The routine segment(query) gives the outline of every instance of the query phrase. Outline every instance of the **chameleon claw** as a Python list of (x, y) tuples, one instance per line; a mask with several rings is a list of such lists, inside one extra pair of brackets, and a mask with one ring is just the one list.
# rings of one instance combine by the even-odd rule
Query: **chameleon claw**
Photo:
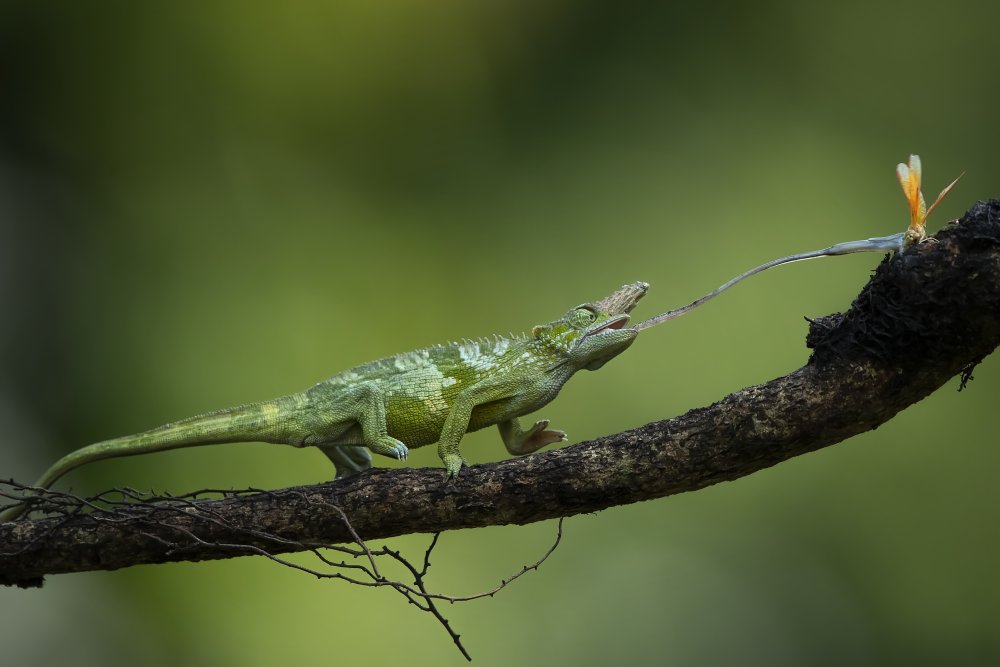
[(535, 422), (527, 435), (534, 435), (543, 431), (549, 426), (550, 420), (546, 419), (542, 419)]
[(550, 422), (546, 418), (536, 422), (526, 435), (525, 442), (529, 444), (530, 451), (534, 451), (549, 444), (557, 442), (565, 441), (568, 437), (566, 433), (560, 430), (546, 430)]
[(403, 442), (390, 438), (386, 438), (385, 441), (379, 443), (377, 448), (370, 446), (372, 450), (382, 455), (402, 461), (407, 460), (409, 451), (408, 447)]

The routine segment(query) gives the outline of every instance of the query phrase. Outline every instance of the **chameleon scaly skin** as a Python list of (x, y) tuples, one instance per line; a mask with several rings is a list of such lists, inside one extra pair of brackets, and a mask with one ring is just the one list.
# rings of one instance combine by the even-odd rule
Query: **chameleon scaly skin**
[[(302, 392), (263, 402), (237, 406), (172, 423), (142, 433), (101, 442), (76, 450), (56, 462), (35, 484), (46, 489), (71, 469), (98, 460), (208, 444), (256, 441), (304, 447), (313, 445), (327, 454), (336, 467), (339, 478), (371, 467), (370, 451), (397, 459), (407, 459), (408, 449), (436, 443), (449, 478), (457, 476), (464, 462), (458, 446), (465, 433), (496, 424), (509, 453), (523, 455), (567, 437), (562, 431), (548, 429), (548, 420), (538, 421), (525, 432), (516, 418), (541, 408), (555, 398), (565, 382), (578, 370), (596, 370), (629, 347), (638, 333), (627, 326), (630, 312), (648, 289), (647, 283), (638, 282), (626, 285), (602, 300), (579, 306), (549, 324), (534, 327), (530, 334), (445, 344), (392, 356), (349, 369)], [(0, 521), (13, 520), (25, 510), (21, 504), (0, 515)]]

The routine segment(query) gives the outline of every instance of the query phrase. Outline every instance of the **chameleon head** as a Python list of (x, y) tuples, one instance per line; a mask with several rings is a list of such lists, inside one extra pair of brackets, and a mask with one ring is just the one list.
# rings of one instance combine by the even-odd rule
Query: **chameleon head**
[(596, 370), (629, 347), (639, 332), (634, 328), (627, 328), (629, 313), (648, 290), (649, 285), (643, 281), (625, 285), (603, 299), (575, 307), (559, 319), (549, 324), (535, 327), (531, 334), (578, 369)]

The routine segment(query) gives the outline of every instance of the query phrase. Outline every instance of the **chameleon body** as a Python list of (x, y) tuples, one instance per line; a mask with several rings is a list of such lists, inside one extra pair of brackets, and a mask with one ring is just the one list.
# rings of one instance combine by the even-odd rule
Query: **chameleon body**
[[(535, 327), (528, 334), (438, 345), (369, 362), (343, 372), (300, 392), (268, 401), (238, 406), (178, 421), (145, 432), (93, 444), (70, 453), (55, 463), (35, 484), (46, 489), (68, 471), (94, 461), (200, 445), (256, 441), (303, 447), (316, 446), (333, 461), (339, 478), (371, 468), (369, 451), (404, 461), (410, 448), (436, 444), (449, 478), (457, 476), (464, 462), (458, 446), (465, 433), (496, 425), (509, 453), (522, 455), (567, 438), (562, 431), (548, 429), (548, 420), (538, 421), (523, 431), (517, 418), (549, 404), (569, 378), (579, 370), (595, 370), (631, 346), (638, 331), (627, 327), (630, 311), (648, 290), (647, 283), (639, 282), (626, 285), (604, 299), (576, 307), (552, 323)], [(23, 504), (5, 511), (0, 520), (11, 520), (23, 513)]]

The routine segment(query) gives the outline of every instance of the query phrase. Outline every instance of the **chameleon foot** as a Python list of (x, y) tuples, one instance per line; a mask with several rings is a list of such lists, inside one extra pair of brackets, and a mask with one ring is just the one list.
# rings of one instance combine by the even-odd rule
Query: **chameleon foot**
[(405, 444), (400, 441), (387, 436), (373, 444), (368, 445), (373, 452), (392, 458), (403, 461), (407, 460), (409, 450)]
[(459, 454), (445, 454), (442, 459), (447, 472), (448, 479), (455, 479), (459, 474), (462, 467), (465, 463), (461, 455)]
[(568, 435), (560, 430), (547, 430), (550, 421), (546, 419), (537, 421), (527, 433), (524, 443), (526, 449), (530, 452), (532, 452), (546, 445), (566, 440)]
[(333, 462), (336, 469), (335, 480), (355, 475), (372, 467), (371, 457), (366, 447), (359, 446), (320, 446), (321, 451)]
[(516, 418), (498, 423), (499, 431), (509, 453), (516, 455), (523, 455), (532, 453), (549, 444), (566, 440), (567, 436), (565, 432), (557, 430), (548, 430), (549, 420), (540, 420), (534, 423), (532, 427), (522, 432)]

